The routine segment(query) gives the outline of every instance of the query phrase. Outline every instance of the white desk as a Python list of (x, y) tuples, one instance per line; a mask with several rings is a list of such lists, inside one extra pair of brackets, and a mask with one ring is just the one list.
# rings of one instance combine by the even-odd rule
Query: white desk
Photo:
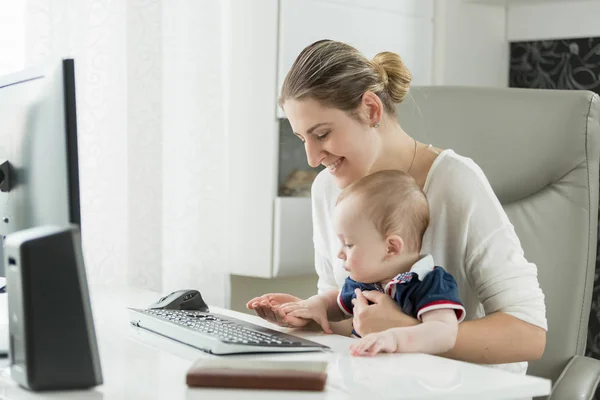
[[(427, 399), (514, 399), (550, 394), (550, 381), (533, 377), (516, 375), (494, 369), (422, 354), (403, 354), (380, 355), (370, 358), (357, 358), (349, 355), (348, 346), (355, 339), (313, 332), (295, 333), (329, 346), (336, 351), (329, 353), (311, 353), (280, 355), (236, 356), (243, 357), (290, 359), (324, 359), (329, 361), (328, 380), (325, 392), (296, 392), (207, 389), (188, 389), (185, 383), (185, 373), (195, 359), (202, 357), (215, 357), (190, 347), (150, 333), (130, 325), (127, 307), (145, 307), (159, 298), (161, 294), (137, 289), (91, 288), (91, 295), (104, 379), (104, 384), (90, 391), (60, 392), (36, 394), (19, 388), (10, 378), (6, 359), (0, 374), (0, 398), (5, 399), (127, 399), (229, 399), (233, 398), (272, 399), (292, 398), (305, 399), (388, 398)], [(267, 326), (272, 326), (257, 317), (212, 307), (211, 311), (230, 315)]]

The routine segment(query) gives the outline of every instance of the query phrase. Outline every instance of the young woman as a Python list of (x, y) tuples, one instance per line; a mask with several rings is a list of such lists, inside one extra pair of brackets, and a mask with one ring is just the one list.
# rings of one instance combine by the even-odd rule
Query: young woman
[[(504, 364), (503, 368), (525, 373), (527, 365), (525, 361), (539, 359), (544, 352), (547, 328), (544, 298), (537, 279), (537, 267), (526, 260), (518, 237), (483, 172), (471, 159), (460, 156), (453, 151), (418, 142), (403, 131), (395, 113), (396, 105), (403, 101), (409, 90), (411, 75), (397, 54), (383, 51), (370, 61), (354, 48), (344, 43), (325, 40), (310, 45), (301, 52), (284, 81), (280, 102), (296, 135), (304, 144), (309, 164), (313, 167), (320, 165), (327, 167), (315, 180), (312, 190), (312, 204), (316, 270), (319, 276), (318, 292), (339, 291), (347, 275), (339, 258), (339, 240), (333, 231), (331, 213), (340, 190), (372, 172), (395, 169), (411, 174), (427, 196), (430, 208), (430, 224), (423, 238), (422, 252), (432, 254), (434, 259), (456, 278), (459, 288), (459, 296), (466, 309), (466, 320), (460, 324), (456, 343), (453, 349), (444, 356), (481, 364)], [(353, 320), (354, 329), (362, 336), (390, 328), (419, 324), (417, 320), (402, 313), (389, 296), (375, 290), (357, 295)], [(294, 296), (278, 293), (270, 293), (248, 301), (248, 307), (267, 320), (286, 326), (302, 327), (308, 322), (284, 314), (279, 308), (282, 304), (300, 300)]]

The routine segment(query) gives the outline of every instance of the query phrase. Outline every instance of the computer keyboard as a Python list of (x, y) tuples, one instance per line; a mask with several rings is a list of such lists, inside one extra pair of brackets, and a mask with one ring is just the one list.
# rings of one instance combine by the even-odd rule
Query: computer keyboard
[(228, 316), (207, 312), (179, 310), (149, 309), (130, 309), (132, 318), (131, 323), (134, 325), (213, 354), (227, 354), (273, 352), (298, 352), (319, 351), (329, 349), (327, 346), (298, 337), (280, 332)]

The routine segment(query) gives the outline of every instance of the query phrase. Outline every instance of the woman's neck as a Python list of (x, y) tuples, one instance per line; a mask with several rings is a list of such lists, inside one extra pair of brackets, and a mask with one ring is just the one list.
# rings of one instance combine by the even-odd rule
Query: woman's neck
[(400, 170), (406, 172), (410, 169), (412, 163), (415, 155), (415, 140), (408, 135), (400, 126), (396, 121), (386, 121), (381, 127), (380, 135), (381, 139), (381, 149), (379, 157), (372, 166), (370, 173), (385, 170)]
[(388, 169), (408, 172), (416, 181), (423, 190), (430, 168), (442, 149), (429, 148), (425, 145), (417, 141), (407, 134), (395, 120), (393, 121), (386, 120), (381, 126), (380, 137), (381, 150), (379, 156), (372, 166), (370, 173)]

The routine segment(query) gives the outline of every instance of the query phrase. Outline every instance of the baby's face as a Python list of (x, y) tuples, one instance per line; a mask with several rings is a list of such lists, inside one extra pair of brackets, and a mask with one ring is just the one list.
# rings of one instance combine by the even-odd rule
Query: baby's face
[(377, 230), (373, 223), (361, 212), (360, 201), (353, 196), (343, 200), (334, 208), (334, 227), (342, 246), (337, 256), (344, 261), (344, 269), (349, 272), (351, 278), (358, 282), (369, 283), (378, 282), (387, 278), (389, 274), (386, 270), (384, 263), (384, 259), (387, 253), (386, 241)]

